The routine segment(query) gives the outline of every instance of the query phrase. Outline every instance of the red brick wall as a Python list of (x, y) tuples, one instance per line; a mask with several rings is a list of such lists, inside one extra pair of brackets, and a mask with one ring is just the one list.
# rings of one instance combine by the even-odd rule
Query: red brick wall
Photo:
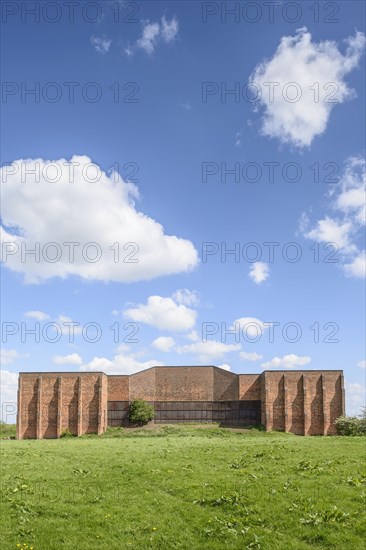
[(53, 438), (57, 437), (58, 400), (58, 378), (56, 374), (52, 376), (42, 377), (41, 390), (41, 411), (40, 438)]
[(18, 425), (18, 438), (36, 438), (37, 434), (37, 383), (38, 375), (36, 374), (30, 375), (19, 377), (18, 417), (17, 419)]
[(332, 372), (330, 371), (325, 374), (322, 374), (323, 384), (324, 414), (325, 412), (324, 431), (324, 435), (333, 435), (337, 433), (334, 425), (334, 422), (340, 415), (345, 414), (344, 391), (343, 382), (343, 377), (338, 371)]
[(143, 399), (147, 401), (155, 401), (155, 375), (156, 369), (148, 369), (132, 375), (130, 376), (129, 385), (129, 398), (131, 401), (137, 399)]
[(238, 376), (239, 380), (239, 400), (261, 400), (261, 376), (259, 373), (258, 375), (254, 374), (252, 375), (241, 374)]
[(239, 375), (213, 367), (157, 367), (129, 376), (107, 376), (102, 373), (21, 373), (19, 377), (17, 432), (18, 438), (46, 438), (59, 437), (62, 431), (67, 428), (76, 435), (94, 432), (102, 433), (107, 427), (107, 401), (127, 401), (140, 398), (150, 401), (182, 401), (261, 400), (262, 422), (268, 430), (282, 430), (304, 435), (335, 434), (334, 420), (344, 412), (343, 373), (338, 371), (266, 371), (259, 375)]
[[(213, 367), (159, 367), (154, 369), (156, 372), (156, 388), (155, 401), (209, 401), (213, 400)], [(137, 375), (133, 375), (132, 379)]]
[(342, 390), (343, 384), (343, 375), (341, 371), (267, 371), (262, 374), (262, 422), (268, 430), (282, 430), (304, 435), (328, 435), (335, 434), (334, 420), (344, 411), (344, 399)]
[(287, 416), (286, 431), (300, 435), (304, 435), (304, 404), (303, 381), (303, 375), (293, 372), (287, 372), (283, 375), (285, 376), (287, 392)]
[(100, 413), (100, 425), (98, 433), (102, 433), (106, 430), (108, 423), (107, 411), (108, 405), (108, 376), (104, 374), (101, 375), (102, 380), (101, 397), (101, 405), (99, 413)]
[(127, 375), (111, 375), (107, 377), (108, 379), (108, 401), (129, 401), (129, 383), (130, 377)]
[(20, 398), (18, 404), (18, 438), (58, 438), (62, 431), (67, 428), (76, 435), (99, 431), (104, 418), (106, 424), (107, 391), (107, 383), (105, 379), (104, 400), (103, 395), (102, 380), (106, 375), (99, 373), (21, 373), (19, 378)]
[(266, 410), (269, 415), (270, 419), (267, 423), (266, 428), (276, 430), (283, 431), (285, 430), (284, 389), (284, 372), (274, 371), (264, 373), (267, 396)]
[(81, 376), (82, 388), (82, 410), (81, 433), (94, 433), (98, 431), (99, 396), (100, 378), (100, 373), (88, 373), (87, 375)]
[(213, 400), (224, 401), (226, 400), (231, 401), (235, 400), (236, 402), (239, 398), (239, 379), (238, 375), (222, 369), (217, 368), (213, 368)]
[(61, 432), (65, 429), (69, 429), (71, 433), (77, 435), (78, 429), (78, 424), (77, 420), (78, 414), (78, 373), (62, 373), (61, 378), (62, 378), (61, 389), (62, 393), (61, 406)]

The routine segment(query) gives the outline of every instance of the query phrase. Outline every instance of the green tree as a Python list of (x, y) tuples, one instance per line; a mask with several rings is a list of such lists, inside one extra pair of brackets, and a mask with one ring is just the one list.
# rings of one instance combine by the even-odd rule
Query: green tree
[(149, 404), (146, 401), (138, 399), (131, 402), (129, 406), (129, 419), (132, 424), (136, 424), (141, 425), (145, 424), (153, 419), (155, 414), (153, 406)]

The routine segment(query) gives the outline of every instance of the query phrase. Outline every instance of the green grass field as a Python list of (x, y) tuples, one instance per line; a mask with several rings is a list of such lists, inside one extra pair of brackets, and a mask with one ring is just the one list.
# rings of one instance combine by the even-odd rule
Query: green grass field
[(255, 430), (243, 431), (230, 431), (216, 427), (168, 426), (153, 430), (122, 431), (117, 429), (104, 436), (88, 436), (55, 440), (1, 441), (1, 468), (2, 490), (0, 547), (4, 550), (29, 547), (37, 550), (64, 549), (203, 549), (274, 549), (293, 550), (329, 548), (344, 550), (364, 549), (366, 488), (365, 467), (366, 437), (297, 437), (291, 434), (267, 433)]

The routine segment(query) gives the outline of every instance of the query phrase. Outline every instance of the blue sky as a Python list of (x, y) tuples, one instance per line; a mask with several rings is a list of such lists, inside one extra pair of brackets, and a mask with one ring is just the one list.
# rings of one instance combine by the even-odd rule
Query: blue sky
[[(212, 364), (243, 373), (260, 373), (264, 369), (344, 369), (348, 412), (357, 414), (365, 400), (364, 234), (365, 112), (364, 2), (274, 3), (271, 12), (268, 3), (240, 2), (235, 15), (224, 12), (231, 2), (153, 2), (80, 2), (72, 18), (65, 5), (34, 14), (26, 12), (34, 2), (3, 3), (2, 112), (2, 260), (2, 397), (5, 404), (15, 400), (18, 371), (91, 370), (128, 374), (158, 364), (191, 365)], [(73, 263), (70, 254), (70, 243), (77, 243)], [(70, 322), (78, 323), (71, 339)]]

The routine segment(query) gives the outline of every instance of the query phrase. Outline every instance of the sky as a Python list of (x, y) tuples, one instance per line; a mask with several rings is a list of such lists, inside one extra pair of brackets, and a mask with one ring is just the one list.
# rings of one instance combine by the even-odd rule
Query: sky
[(18, 372), (41, 371), (102, 371), (108, 374), (129, 374), (157, 365), (214, 365), (238, 373), (260, 373), (266, 369), (343, 369), (345, 377), (347, 414), (358, 414), (365, 403), (365, 133), (365, 4), (361, 2), (196, 2), (186, 1), (166, 2), (2, 2), (2, 149), (1, 153), (2, 321), (2, 419), (14, 423)]

